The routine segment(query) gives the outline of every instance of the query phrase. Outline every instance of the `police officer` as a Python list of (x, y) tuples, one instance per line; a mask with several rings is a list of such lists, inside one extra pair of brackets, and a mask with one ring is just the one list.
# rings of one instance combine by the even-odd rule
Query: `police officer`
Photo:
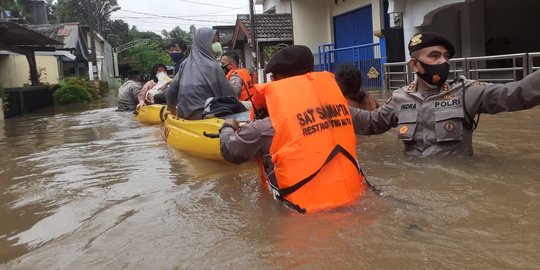
[(411, 58), (409, 64), (416, 76), (416, 80), (409, 85), (394, 91), (391, 98), (380, 108), (371, 112), (350, 108), (355, 126), (355, 133), (364, 135), (381, 134), (393, 127), (397, 127), (398, 137), (404, 144), (406, 153), (415, 156), (452, 155), (464, 156), (473, 154), (472, 139), (472, 134), (478, 122), (477, 116), (482, 113), (494, 114), (505, 111), (516, 111), (531, 108), (540, 104), (540, 72), (532, 73), (520, 81), (503, 84), (492, 84), (469, 80), (462, 76), (447, 84), (447, 79), (450, 67), (448, 60), (453, 57), (455, 50), (451, 42), (441, 34), (429, 32), (423, 32), (413, 36), (408, 45)]

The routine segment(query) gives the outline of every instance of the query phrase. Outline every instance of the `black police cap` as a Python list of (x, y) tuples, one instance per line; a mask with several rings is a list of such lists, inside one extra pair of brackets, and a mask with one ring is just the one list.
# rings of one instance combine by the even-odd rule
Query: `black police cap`
[(448, 51), (451, 59), (455, 53), (455, 49), (453, 45), (446, 37), (441, 34), (433, 32), (422, 32), (413, 36), (409, 42), (408, 47), (410, 54), (411, 54), (415, 51), (419, 50), (423, 48), (434, 46), (438, 46), (439, 45), (445, 47)]
[(292, 76), (301, 75), (313, 71), (314, 65), (314, 60), (313, 55), (311, 51), (308, 47), (301, 45), (293, 45), (281, 49), (274, 54), (269, 61), (264, 70), (267, 73), (279, 74), (287, 77)]

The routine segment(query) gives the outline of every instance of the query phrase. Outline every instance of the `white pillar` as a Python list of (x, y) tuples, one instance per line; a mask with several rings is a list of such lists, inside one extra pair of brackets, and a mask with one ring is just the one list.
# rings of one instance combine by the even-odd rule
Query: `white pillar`
[(118, 77), (119, 76), (118, 59), (118, 55), (117, 53), (113, 53), (113, 57), (114, 73), (114, 77)]
[(94, 80), (93, 75), (93, 65), (92, 61), (89, 61), (88, 64), (88, 72), (89, 80), (92, 81)]
[(97, 65), (97, 70), (98, 80), (101, 80), (102, 78), (101, 74), (102, 72), (102, 61), (98, 60)]

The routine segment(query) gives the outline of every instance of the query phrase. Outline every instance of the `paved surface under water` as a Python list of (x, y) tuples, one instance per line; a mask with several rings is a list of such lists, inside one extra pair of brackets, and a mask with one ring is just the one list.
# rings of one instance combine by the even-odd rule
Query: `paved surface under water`
[(482, 117), (474, 142), (476, 153), (474, 157), (446, 159), (416, 159), (405, 156), (393, 130), (383, 135), (360, 138), (359, 152), (361, 164), (371, 182), (385, 191), (385, 196), (368, 195), (355, 206), (330, 213), (301, 215), (288, 210), (273, 200), (260, 183), (253, 163), (238, 166), (225, 163), (198, 159), (169, 148), (160, 138), (159, 127), (138, 124), (129, 113), (116, 113), (113, 108), (95, 107), (53, 114), (36, 114), (0, 122), (0, 269), (475, 269), (537, 269), (540, 264), (540, 140), (540, 109)]

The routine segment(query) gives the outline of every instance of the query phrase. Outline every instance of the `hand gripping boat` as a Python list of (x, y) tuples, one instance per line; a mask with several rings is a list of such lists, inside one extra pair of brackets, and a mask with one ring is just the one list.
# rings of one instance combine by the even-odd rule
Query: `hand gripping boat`
[(153, 105), (149, 105), (141, 107), (135, 114), (136, 114), (135, 119), (141, 123), (146, 124), (159, 124), (163, 122), (164, 121), (163, 116), (166, 110), (166, 105), (159, 104), (155, 104)]
[[(218, 118), (213, 118), (198, 120), (186, 120), (169, 115), (165, 121), (162, 130), (162, 136), (166, 143), (176, 149), (187, 152), (191, 155), (206, 159), (223, 160), (220, 150), (219, 133), (219, 128), (224, 124), (224, 119)], [(226, 118), (234, 118), (241, 123), (246, 122), (249, 118), (249, 112), (244, 113), (234, 114), (226, 116)]]

